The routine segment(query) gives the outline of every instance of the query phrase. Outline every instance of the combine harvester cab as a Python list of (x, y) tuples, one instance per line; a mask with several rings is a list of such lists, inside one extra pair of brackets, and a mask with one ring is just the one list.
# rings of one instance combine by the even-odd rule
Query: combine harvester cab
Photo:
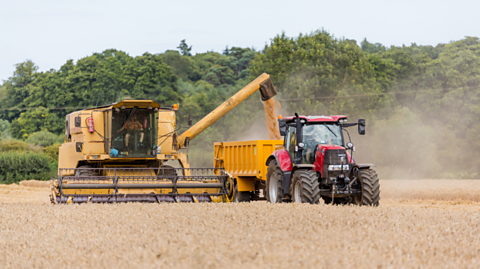
[[(125, 100), (109, 106), (97, 107), (74, 112), (66, 116), (65, 143), (60, 147), (58, 177), (51, 182), (52, 193), (50, 197), (53, 204), (94, 202), (103, 203), (128, 202), (227, 202), (228, 175), (223, 167), (209, 168), (190, 168), (187, 155), (179, 149), (187, 148), (192, 139), (260, 88), (262, 98), (267, 100), (277, 94), (267, 74), (263, 74), (256, 79), (201, 120), (180, 135), (176, 131), (176, 112), (179, 106), (163, 107), (151, 100)], [(175, 168), (169, 163), (178, 163)]]

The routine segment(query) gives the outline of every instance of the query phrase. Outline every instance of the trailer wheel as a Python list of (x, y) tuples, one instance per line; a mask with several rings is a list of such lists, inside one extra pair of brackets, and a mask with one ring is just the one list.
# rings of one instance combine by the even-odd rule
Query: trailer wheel
[(298, 170), (294, 173), (292, 182), (290, 188), (290, 192), (293, 202), (299, 203), (303, 203), (318, 204), (320, 197), (319, 183), (315, 171), (311, 170), (307, 170), (301, 169), (303, 170)]
[(251, 193), (247, 191), (248, 192), (242, 191), (238, 191), (238, 187), (239, 186), (235, 185), (235, 189), (233, 198), (233, 202), (237, 203), (246, 202), (250, 202), (251, 198)]
[(378, 206), (380, 198), (380, 188), (379, 179), (377, 174), (375, 170), (371, 169), (361, 169), (358, 173), (359, 180), (361, 184), (362, 194), (355, 196), (353, 200), (354, 204), (361, 205), (365, 205)]
[(268, 202), (273, 203), (279, 203), (283, 202), (284, 195), (283, 182), (283, 173), (275, 160), (269, 162), (267, 170), (267, 176), (266, 189), (265, 194)]

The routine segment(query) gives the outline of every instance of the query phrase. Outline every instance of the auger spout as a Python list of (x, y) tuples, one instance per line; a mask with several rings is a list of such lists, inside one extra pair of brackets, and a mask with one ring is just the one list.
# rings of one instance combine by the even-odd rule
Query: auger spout
[(262, 100), (264, 101), (268, 100), (277, 94), (269, 75), (264, 73), (258, 77), (233, 96), (226, 101), (190, 128), (183, 133), (178, 137), (178, 149), (182, 148), (186, 143), (187, 139), (188, 141), (187, 143), (226, 114), (235, 107), (242, 102), (256, 91), (260, 89)]

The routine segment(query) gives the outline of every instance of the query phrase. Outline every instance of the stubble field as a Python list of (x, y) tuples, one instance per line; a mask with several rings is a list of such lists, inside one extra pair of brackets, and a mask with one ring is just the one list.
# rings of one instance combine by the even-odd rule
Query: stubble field
[(0, 185), (0, 268), (207, 268), (441, 268), (480, 268), (480, 181), (472, 180), (383, 180), (381, 184), (381, 205), (376, 208), (371, 207), (289, 204), (270, 204), (263, 202), (244, 204), (169, 204), (69, 205), (53, 206), (48, 203), (48, 189), (36, 183), (23, 184), (24, 186)]

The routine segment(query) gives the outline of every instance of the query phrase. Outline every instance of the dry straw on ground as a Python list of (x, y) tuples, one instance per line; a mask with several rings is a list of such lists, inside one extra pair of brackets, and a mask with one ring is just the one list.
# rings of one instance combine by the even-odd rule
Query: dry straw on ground
[[(77, 268), (84, 267), (107, 268), (161, 268), (165, 267), (190, 268), (350, 268), (478, 268), (480, 264), (480, 235), (478, 231), (480, 203), (458, 199), (461, 192), (471, 192), (472, 186), (480, 186), (476, 181), (461, 188), (458, 182), (443, 181), (444, 186), (456, 185), (454, 200), (435, 200), (429, 196), (424, 200), (413, 200), (408, 197), (399, 197), (400, 187), (394, 181), (382, 181), (382, 204), (379, 208), (348, 206), (281, 204), (274, 205), (261, 202), (246, 204), (161, 204), (73, 205), (52, 206), (47, 203), (48, 188), (21, 187), (29, 196), (46, 195), (41, 203), (31, 197), (22, 202), (6, 202), (5, 187), (0, 189), (0, 268)], [(425, 194), (430, 193), (430, 183), (419, 182)], [(412, 186), (415, 181), (400, 183)], [(393, 195), (397, 196), (384, 199), (383, 195)]]

